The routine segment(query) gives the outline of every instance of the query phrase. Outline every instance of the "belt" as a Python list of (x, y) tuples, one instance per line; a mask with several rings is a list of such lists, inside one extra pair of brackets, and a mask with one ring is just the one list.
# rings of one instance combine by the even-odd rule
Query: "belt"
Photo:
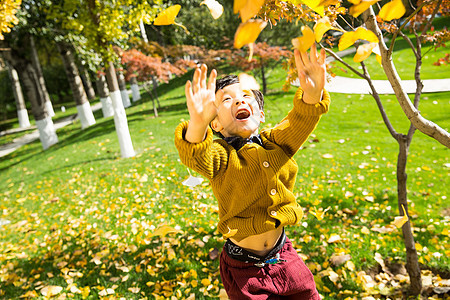
[(263, 267), (267, 264), (277, 264), (275, 263), (286, 261), (286, 260), (280, 258), (280, 254), (279, 253), (283, 247), (286, 241), (286, 235), (283, 229), (283, 233), (272, 250), (265, 256), (260, 256), (249, 251), (235, 244), (229, 239), (226, 240), (224, 248), (227, 255), (232, 258), (246, 263), (252, 263), (256, 266)]

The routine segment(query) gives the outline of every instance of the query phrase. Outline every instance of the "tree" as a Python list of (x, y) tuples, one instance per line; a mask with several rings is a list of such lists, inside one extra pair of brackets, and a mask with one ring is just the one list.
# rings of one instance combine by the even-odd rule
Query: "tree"
[(21, 4), (21, 0), (3, 0), (0, 6), (0, 40), (4, 39), (3, 33), (8, 33), (12, 30), (11, 29), (13, 26), (18, 24), (19, 20), (15, 15)]
[(12, 82), (13, 92), (16, 104), (17, 112), (19, 123), (19, 127), (21, 128), (25, 128), (30, 127), (30, 124), (28, 115), (28, 111), (27, 111), (22, 90), (17, 72), (13, 67), (13, 66), (8, 63), (7, 64), (8, 70), (11, 81)]

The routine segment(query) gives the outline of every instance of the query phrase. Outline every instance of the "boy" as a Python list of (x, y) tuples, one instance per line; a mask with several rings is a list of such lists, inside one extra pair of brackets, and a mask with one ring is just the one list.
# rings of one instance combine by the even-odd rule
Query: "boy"
[[(294, 50), (294, 56), (301, 87), (294, 96), (294, 107), (279, 125), (258, 134), (259, 124), (264, 122), (263, 97), (259, 91), (250, 90), (240, 85), (237, 77), (229, 76), (216, 82), (217, 71), (212, 71), (207, 85), (207, 69), (205, 65), (195, 71), (192, 83), (188, 80), (185, 89), (190, 120), (179, 125), (175, 133), (175, 143), (183, 163), (209, 179), (219, 205), (219, 230), (227, 239), (220, 257), (220, 270), (222, 281), (230, 299), (320, 299), (311, 273), (298, 255), (284, 232), (284, 226), (297, 224), (303, 216), (302, 208), (296, 203), (293, 190), (298, 168), (293, 156), (315, 128), (322, 114), (328, 111), (330, 100), (328, 93), (323, 90), (325, 81), (325, 52), (322, 48), (318, 58), (315, 44), (310, 55)], [(212, 140), (213, 130), (221, 135), (222, 139)]]

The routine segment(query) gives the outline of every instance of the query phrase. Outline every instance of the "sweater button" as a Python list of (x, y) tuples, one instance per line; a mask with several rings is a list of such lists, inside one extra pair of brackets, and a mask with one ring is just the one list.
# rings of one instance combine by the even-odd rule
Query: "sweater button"
[(264, 167), (268, 168), (269, 167), (269, 163), (266, 161), (264, 161), (263, 164)]
[(276, 189), (271, 189), (270, 194), (273, 196), (277, 193)]
[(277, 216), (277, 212), (276, 211), (272, 211), (269, 213), (273, 216)]

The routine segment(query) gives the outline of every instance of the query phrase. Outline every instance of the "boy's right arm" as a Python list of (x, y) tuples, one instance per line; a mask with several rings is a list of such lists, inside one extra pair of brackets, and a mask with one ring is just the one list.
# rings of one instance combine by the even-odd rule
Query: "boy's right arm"
[(185, 88), (185, 92), (187, 101), (187, 105), (190, 117), (188, 128), (186, 132), (185, 139), (191, 143), (200, 143), (205, 139), (207, 130), (210, 123), (217, 115), (217, 108), (215, 104), (215, 86), (217, 74), (216, 70), (212, 70), (208, 83), (206, 83), (207, 71), (207, 67), (203, 64), (201, 68), (197, 68), (194, 73), (193, 82), (187, 81)]
[(181, 161), (190, 168), (210, 179), (217, 175), (220, 170), (227, 165), (228, 156), (225, 149), (213, 145), (213, 135), (211, 129), (208, 128), (210, 123), (217, 115), (215, 85), (217, 73), (214, 69), (211, 73), (208, 83), (206, 83), (207, 71), (206, 65), (202, 65), (201, 68), (197, 68), (194, 73), (193, 82), (188, 81), (185, 86), (185, 90), (190, 120), (179, 125), (176, 130), (175, 135), (175, 143), (179, 153)]

